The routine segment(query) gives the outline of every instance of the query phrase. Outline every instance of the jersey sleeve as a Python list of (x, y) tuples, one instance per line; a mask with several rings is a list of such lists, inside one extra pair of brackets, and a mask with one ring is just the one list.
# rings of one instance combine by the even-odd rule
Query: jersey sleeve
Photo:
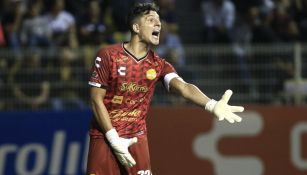
[(163, 77), (168, 74), (171, 73), (176, 73), (176, 71), (174, 67), (168, 62), (164, 60), (164, 64), (161, 76)]
[(97, 55), (97, 56), (91, 69), (91, 75), (89, 79), (89, 85), (96, 87), (102, 88), (106, 88), (108, 85), (108, 81), (110, 74), (110, 59), (105, 49), (101, 49)]
[(181, 79), (179, 75), (177, 73), (175, 69), (171, 64), (166, 61), (165, 62), (164, 67), (162, 71), (163, 83), (165, 87), (168, 91), (170, 90), (169, 85), (170, 81), (174, 78), (179, 78)]

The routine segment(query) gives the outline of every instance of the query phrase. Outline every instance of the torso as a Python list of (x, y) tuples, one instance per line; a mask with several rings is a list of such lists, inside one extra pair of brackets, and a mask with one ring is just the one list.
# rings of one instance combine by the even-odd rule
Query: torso
[[(109, 76), (105, 85), (106, 87), (106, 94), (104, 99), (104, 103), (109, 113), (113, 127), (119, 132), (119, 135), (126, 136), (136, 136), (146, 134), (146, 127), (145, 120), (147, 113), (154, 91), (155, 84), (165, 75), (174, 71), (173, 67), (150, 50), (144, 58), (137, 59), (125, 49), (121, 43), (116, 45), (110, 46), (105, 50), (109, 58), (108, 64), (109, 68)], [(98, 57), (104, 57), (107, 55), (103, 54), (102, 55), (98, 55)], [(97, 65), (97, 58), (96, 63)]]

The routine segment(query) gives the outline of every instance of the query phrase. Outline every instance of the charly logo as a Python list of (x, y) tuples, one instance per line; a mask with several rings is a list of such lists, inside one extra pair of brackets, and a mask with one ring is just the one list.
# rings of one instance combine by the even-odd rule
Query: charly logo
[(148, 91), (148, 87), (139, 85), (135, 84), (137, 83), (130, 82), (132, 83), (125, 82), (119, 87), (120, 89), (120, 91), (137, 92), (142, 92), (144, 93)]
[(146, 75), (147, 79), (152, 80), (156, 78), (157, 74), (155, 70), (156, 69), (149, 69), (146, 73)]
[(118, 72), (120, 76), (125, 76), (126, 74), (126, 67), (122, 66), (121, 65), (118, 69)]

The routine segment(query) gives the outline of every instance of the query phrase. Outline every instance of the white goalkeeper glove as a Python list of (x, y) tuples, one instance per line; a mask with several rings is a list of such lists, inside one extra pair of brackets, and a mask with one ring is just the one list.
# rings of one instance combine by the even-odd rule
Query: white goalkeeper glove
[(240, 122), (241, 122), (242, 118), (235, 114), (233, 113), (236, 112), (242, 112), (244, 111), (244, 107), (240, 106), (231, 106), (227, 104), (233, 92), (230, 90), (226, 90), (224, 94), (220, 100), (218, 101), (214, 101), (216, 100), (212, 99), (206, 104), (205, 108), (208, 112), (209, 111), (215, 115), (220, 121), (226, 119), (229, 123)]
[(131, 155), (128, 150), (128, 147), (137, 142), (137, 138), (136, 137), (128, 139), (122, 138), (120, 137), (115, 129), (112, 129), (107, 132), (106, 133), (106, 137), (108, 141), (109, 141), (111, 146), (114, 151), (115, 154), (122, 165), (131, 167), (135, 165), (136, 163), (132, 156)]

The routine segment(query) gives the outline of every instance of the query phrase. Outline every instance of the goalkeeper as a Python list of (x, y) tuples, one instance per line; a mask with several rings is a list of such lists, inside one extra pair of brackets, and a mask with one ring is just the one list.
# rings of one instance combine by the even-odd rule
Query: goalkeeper
[(131, 32), (131, 37), (130, 41), (105, 47), (100, 50), (97, 55), (91, 71), (91, 76), (89, 81), (91, 104), (94, 115), (91, 123), (90, 134), (90, 141), (87, 168), (87, 174), (98, 175), (152, 175), (148, 145), (146, 124), (145, 121), (156, 83), (162, 82), (168, 91), (175, 92), (199, 106), (210, 112), (220, 120), (225, 120), (231, 123), (240, 122), (242, 119), (233, 112), (243, 112), (243, 107), (239, 106), (229, 106), (228, 102), (232, 94), (232, 90), (227, 90), (220, 100), (216, 101), (209, 98), (204, 94), (195, 86), (184, 81), (176, 72), (173, 66), (156, 54), (150, 47), (159, 44), (161, 25), (160, 18), (158, 14), (158, 7), (152, 3), (141, 3), (134, 6), (128, 16), (128, 22)]

